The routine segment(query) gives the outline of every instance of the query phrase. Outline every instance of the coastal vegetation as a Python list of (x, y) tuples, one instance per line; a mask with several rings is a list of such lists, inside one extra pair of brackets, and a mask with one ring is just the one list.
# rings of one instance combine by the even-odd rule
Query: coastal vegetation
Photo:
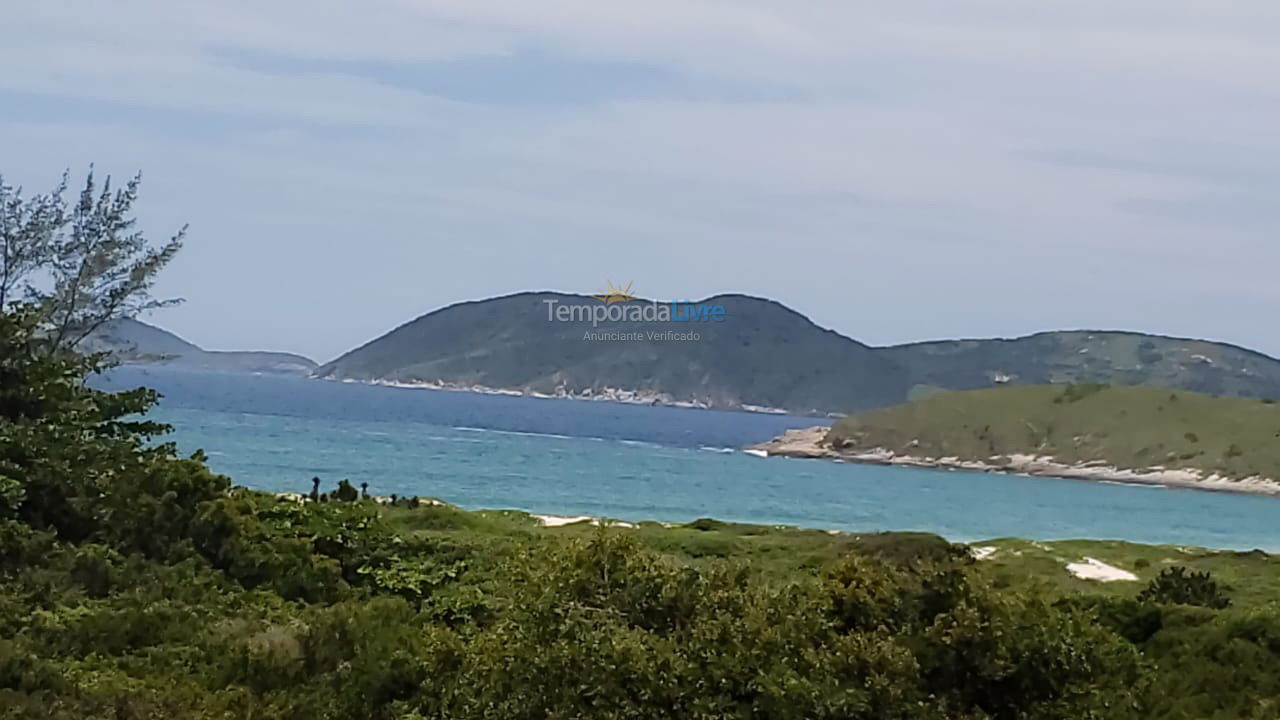
[[(552, 528), (519, 511), (467, 512), (436, 501), (387, 503), (340, 483), (310, 498), (248, 491), (209, 471), (200, 455), (182, 457), (144, 413), (156, 397), (145, 389), (112, 395), (83, 385), (101, 357), (43, 353), (35, 314), (15, 311), (0, 317), (0, 708), (14, 718), (549, 718), (1138, 718), (1260, 717), (1280, 701), (1280, 616), (1264, 593), (1278, 578), (1271, 556), (1112, 544), (1095, 548), (995, 540), (979, 561), (971, 550), (925, 534), (845, 534), (700, 520), (683, 526), (583, 522)], [(1148, 582), (1097, 584), (1067, 574), (1055, 555), (1087, 552), (1128, 567)]]
[(1232, 479), (1259, 478), (1280, 479), (1280, 406), (1267, 400), (1219, 397), (1169, 389), (1088, 384), (1084, 385), (1014, 387), (930, 394), (903, 405), (850, 416), (836, 422), (825, 440), (836, 451), (856, 452), (879, 448), (898, 454), (929, 458), (954, 458), (1005, 465), (1013, 455), (1047, 457), (1066, 465), (1100, 464), (1129, 469), (1191, 470)]
[[(116, 393), (93, 389), (85, 379), (108, 368), (108, 359), (84, 346), (95, 331), (156, 303), (148, 293), (156, 273), (176, 253), (181, 237), (155, 248), (131, 228), (136, 181), (119, 192), (97, 191), (91, 178), (73, 208), (56, 193), (27, 200), (0, 183), (0, 507), (0, 714), (7, 718), (396, 718), (833, 718), (902, 719), (1248, 718), (1273, 716), (1280, 698), (1280, 611), (1273, 603), (1280, 577), (1272, 556), (1091, 541), (1046, 544), (1003, 538), (972, 549), (921, 533), (850, 534), (700, 520), (682, 526), (585, 520), (556, 527), (522, 512), (468, 512), (431, 499), (383, 501), (370, 487), (299, 478), (298, 494), (275, 495), (242, 488), (208, 468), (201, 453), (183, 456), (147, 414), (158, 397), (146, 387)], [(1084, 406), (1106, 390), (1066, 389), (1054, 405)], [(1100, 584), (1071, 569), (1080, 561), (1122, 580)], [(1245, 442), (1228, 459), (1253, 458)]]

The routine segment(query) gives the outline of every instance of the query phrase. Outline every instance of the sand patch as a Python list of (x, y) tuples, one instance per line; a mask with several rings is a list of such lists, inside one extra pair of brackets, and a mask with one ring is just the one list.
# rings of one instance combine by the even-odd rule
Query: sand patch
[(993, 546), (982, 546), (980, 547), (971, 547), (970, 551), (975, 560), (984, 560), (989, 559), (994, 556), (998, 549)]
[(559, 527), (588, 521), (591, 525), (633, 529), (639, 527), (635, 524), (623, 521), (605, 520), (590, 516), (567, 516), (545, 515), (533, 515), (544, 527)]
[(566, 516), (544, 515), (534, 515), (545, 527), (556, 527), (583, 522), (589, 522), (595, 519), (590, 516)]
[(1103, 582), (1124, 581), (1138, 581), (1137, 576), (1130, 572), (1107, 564), (1090, 557), (1085, 557), (1084, 562), (1070, 563), (1066, 565), (1067, 570), (1078, 578)]

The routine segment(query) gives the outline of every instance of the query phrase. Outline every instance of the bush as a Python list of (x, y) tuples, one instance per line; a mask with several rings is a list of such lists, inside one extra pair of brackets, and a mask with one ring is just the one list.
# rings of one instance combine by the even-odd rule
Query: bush
[(1215, 609), (1222, 609), (1230, 606), (1230, 600), (1221, 590), (1208, 571), (1195, 572), (1181, 566), (1175, 566), (1162, 571), (1138, 596), (1138, 601), (1162, 604), (1174, 604), (1191, 605)]
[(351, 483), (346, 478), (339, 482), (338, 488), (331, 497), (334, 499), (344, 502), (353, 502), (359, 499), (360, 494)]

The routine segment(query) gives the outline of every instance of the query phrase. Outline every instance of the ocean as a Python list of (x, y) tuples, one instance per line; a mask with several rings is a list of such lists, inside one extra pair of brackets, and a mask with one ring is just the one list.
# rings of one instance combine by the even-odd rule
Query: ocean
[(543, 514), (600, 516), (632, 521), (686, 522), (699, 518), (849, 531), (910, 530), (933, 532), (960, 543), (1010, 536), (1041, 540), (1091, 538), (1235, 549), (1280, 550), (1280, 499), (1146, 486), (757, 457), (741, 452), (740, 447), (770, 438), (786, 429), (820, 424), (813, 418), (383, 387), (282, 376), (200, 372), (126, 365), (93, 380), (107, 390), (149, 385), (164, 396), (152, 416), (175, 427), (171, 438), (185, 454), (203, 448), (212, 467), (245, 487), (307, 493), (314, 475), (330, 490), (340, 479), (368, 483), (371, 494), (435, 497), (465, 508), (517, 509)]

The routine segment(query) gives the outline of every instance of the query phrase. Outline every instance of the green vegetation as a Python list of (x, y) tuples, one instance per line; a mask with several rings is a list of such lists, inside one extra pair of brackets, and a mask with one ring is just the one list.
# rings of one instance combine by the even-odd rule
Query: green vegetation
[(1013, 385), (1069, 384), (1104, 383), (1168, 388), (1216, 395), (1267, 398), (1280, 397), (1280, 362), (1269, 356), (1229, 344), (1127, 332), (1101, 331), (1054, 331), (1011, 339), (949, 340), (907, 344), (882, 349), (883, 354), (904, 366), (915, 384), (957, 390), (990, 388), (998, 381)]
[[(941, 341), (875, 348), (814, 325), (807, 318), (775, 302), (741, 295), (718, 295), (703, 302), (725, 305), (729, 315), (723, 323), (604, 323), (593, 329), (589, 323), (547, 321), (546, 299), (564, 305), (600, 305), (589, 297), (549, 293), (523, 293), (446, 307), (413, 320), (319, 368), (323, 377), (489, 386), (544, 393), (599, 394), (607, 389), (635, 390), (677, 401), (700, 401), (716, 407), (736, 408), (746, 404), (781, 408), (800, 413), (855, 412), (907, 402), (939, 390), (983, 389), (999, 385), (1077, 384), (1094, 382), (1160, 387), (1219, 395), (1267, 398), (1280, 398), (1280, 360), (1222, 343), (1119, 332), (1053, 331), (1015, 339)], [(586, 332), (659, 332), (673, 329), (699, 332), (698, 342), (595, 342), (583, 339)]]
[[(0, 260), (37, 256), (60, 267), (5, 266), (0, 274), (0, 713), (6, 718), (398, 718), (627, 718), (1036, 719), (1273, 717), (1280, 698), (1280, 612), (1273, 602), (1280, 578), (1270, 556), (1092, 542), (1044, 544), (996, 540), (982, 562), (940, 538), (918, 533), (851, 535), (700, 520), (681, 527), (577, 524), (551, 530), (519, 512), (467, 512), (433, 501), (379, 502), (345, 481), (308, 499), (243, 490), (162, 440), (167, 428), (145, 419), (157, 396), (147, 388), (110, 394), (87, 387), (85, 377), (104, 369), (103, 357), (74, 351), (96, 329), (147, 303), (149, 281), (177, 245), (150, 250), (126, 215), (137, 185), (116, 196), (93, 194), (91, 185), (67, 222), (57, 195), (31, 204), (4, 197)], [(1077, 560), (1085, 553), (1132, 569), (1148, 586), (1090, 585), (1065, 573), (1060, 555)], [(1059, 390), (1060, 406), (1083, 407), (1107, 397), (1106, 389)], [(1243, 437), (1222, 455), (1242, 463), (1255, 456)], [(1216, 436), (1197, 426), (1179, 436), (1200, 445)], [(5, 301), (15, 287), (38, 303)], [(51, 280), (47, 293), (27, 284)]]
[(933, 394), (908, 404), (843, 418), (832, 429), (827, 439), (840, 448), (852, 450), (881, 447), (905, 454), (936, 458), (947, 457), (984, 461), (1019, 454), (1050, 456), (1063, 463), (1101, 463), (1124, 468), (1190, 468), (1237, 478), (1256, 476), (1280, 479), (1280, 406), (1254, 399), (1217, 397), (1152, 388), (1074, 385), (1017, 387)]
[[(310, 502), (233, 488), (196, 457), (179, 458), (171, 445), (150, 442), (165, 428), (134, 418), (155, 400), (147, 390), (111, 395), (83, 386), (99, 359), (31, 351), (41, 343), (34, 314), (0, 315), (0, 709), (14, 718), (266, 718), (1020, 718), (1255, 717), (1280, 702), (1280, 613), (1241, 588), (1278, 582), (1270, 556), (1231, 556), (1135, 546), (1043, 545), (994, 540), (995, 556), (976, 563), (965, 549), (924, 534), (851, 535), (700, 520), (681, 527), (572, 525), (545, 529), (523, 512), (467, 512), (436, 502), (379, 503), (345, 483)], [(1157, 581), (1151, 588), (1096, 586), (1063, 576), (1061, 563), (1027, 572), (1057, 550), (1111, 557), (1118, 552)], [(1170, 553), (1193, 573), (1159, 573)], [(1200, 562), (1212, 562), (1215, 579), (1200, 575)]]
[(175, 457), (173, 446), (145, 442), (164, 428), (127, 418), (146, 409), (155, 397), (144, 389), (119, 396), (86, 388), (81, 381), (96, 359), (30, 353), (42, 341), (31, 315), (0, 316), (0, 367), (4, 367), (0, 459), (5, 484), (0, 512), (0, 705), (14, 717), (532, 718), (565, 717), (1078, 717), (1131, 708), (1143, 666), (1126, 641), (1095, 626), (1085, 612), (990, 592), (963, 572), (968, 561), (941, 540), (914, 537), (901, 544), (874, 538), (860, 554), (854, 539), (840, 553), (819, 533), (801, 534), (812, 547), (811, 572), (757, 573), (749, 561), (719, 558), (759, 537), (758, 554), (780, 541), (780, 531), (701, 521), (664, 537), (656, 528), (544, 531), (516, 513), (471, 514), (435, 504), (383, 507), (343, 483), (327, 502), (301, 502), (233, 488), (196, 458)]
[(1165, 604), (1195, 605), (1215, 609), (1222, 609), (1230, 606), (1230, 599), (1222, 592), (1217, 583), (1208, 572), (1187, 572), (1186, 568), (1179, 566), (1164, 569), (1138, 597), (1138, 601)]

